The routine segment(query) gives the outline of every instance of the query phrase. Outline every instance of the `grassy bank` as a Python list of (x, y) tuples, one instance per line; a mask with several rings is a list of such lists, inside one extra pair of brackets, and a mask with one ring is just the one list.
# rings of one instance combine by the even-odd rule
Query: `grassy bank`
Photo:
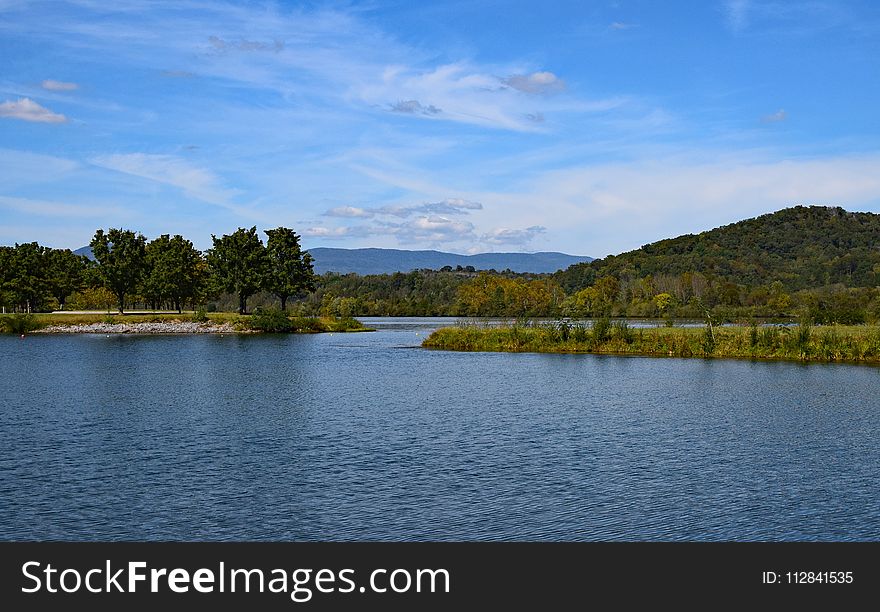
[(110, 324), (167, 323), (194, 322), (217, 325), (230, 324), (235, 330), (244, 331), (304, 333), (372, 331), (354, 318), (316, 317), (290, 317), (279, 311), (270, 312), (258, 312), (252, 315), (242, 315), (226, 312), (170, 314), (166, 313), (132, 314), (109, 314), (102, 312), (78, 313), (74, 314), (60, 313), (10, 314), (0, 315), (0, 332), (20, 334), (34, 331), (51, 326), (73, 326), (100, 323)]
[(796, 361), (880, 363), (880, 326), (813, 326), (806, 324), (795, 326), (751, 326), (700, 328), (630, 328), (623, 322), (612, 323), (600, 320), (592, 327), (587, 325), (551, 324), (535, 326), (523, 325), (496, 328), (472, 326), (443, 327), (431, 334), (422, 344), (427, 348), (463, 351), (582, 353), (681, 357), (709, 357), (788, 360)]

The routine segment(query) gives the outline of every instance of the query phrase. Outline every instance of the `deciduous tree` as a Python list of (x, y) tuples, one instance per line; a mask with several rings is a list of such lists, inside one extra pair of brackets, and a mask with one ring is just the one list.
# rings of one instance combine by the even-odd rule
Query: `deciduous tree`
[(109, 229), (106, 233), (99, 228), (90, 244), (97, 263), (96, 271), (104, 286), (116, 295), (118, 311), (122, 314), (125, 303), (125, 296), (137, 288), (147, 270), (146, 257), (146, 237), (130, 230), (118, 229)]
[(267, 268), (266, 250), (257, 233), (256, 226), (250, 229), (240, 228), (232, 234), (219, 237), (212, 235), (213, 247), (207, 254), (207, 260), (214, 280), (220, 289), (238, 295), (238, 312), (244, 315), (248, 298), (263, 287)]

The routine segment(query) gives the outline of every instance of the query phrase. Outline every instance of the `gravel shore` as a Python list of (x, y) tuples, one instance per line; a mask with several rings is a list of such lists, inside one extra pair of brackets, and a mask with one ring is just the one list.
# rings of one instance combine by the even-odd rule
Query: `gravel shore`
[(205, 323), (170, 321), (163, 322), (113, 323), (102, 323), (59, 325), (51, 325), (30, 333), (58, 334), (75, 333), (104, 334), (198, 334), (221, 333), (246, 333), (235, 329), (231, 323)]

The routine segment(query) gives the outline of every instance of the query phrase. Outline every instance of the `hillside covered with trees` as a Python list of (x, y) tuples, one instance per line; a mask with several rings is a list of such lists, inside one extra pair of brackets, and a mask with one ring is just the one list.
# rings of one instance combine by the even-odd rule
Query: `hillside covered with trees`
[(582, 288), (604, 275), (627, 279), (696, 272), (742, 286), (756, 286), (778, 281), (789, 291), (840, 284), (850, 287), (876, 286), (880, 280), (880, 214), (849, 212), (839, 207), (797, 206), (696, 234), (689, 234), (648, 244), (636, 250), (583, 264), (576, 264), (555, 276), (566, 289)]

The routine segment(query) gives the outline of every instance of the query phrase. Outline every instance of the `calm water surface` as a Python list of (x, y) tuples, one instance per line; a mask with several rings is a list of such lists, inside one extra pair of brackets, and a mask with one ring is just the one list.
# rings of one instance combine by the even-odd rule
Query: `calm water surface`
[(381, 330), (374, 333), (295, 336), (108, 336), (92, 335), (0, 337), (0, 539), (137, 540), (875, 540), (880, 538), (880, 369), (856, 366), (592, 356), (435, 352), (416, 347), (439, 320), (364, 319)]

